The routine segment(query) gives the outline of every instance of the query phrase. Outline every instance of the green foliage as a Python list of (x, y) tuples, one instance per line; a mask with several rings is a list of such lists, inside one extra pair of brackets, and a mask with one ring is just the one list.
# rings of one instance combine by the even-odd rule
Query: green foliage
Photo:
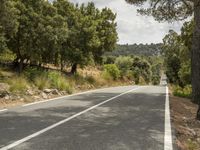
[(149, 7), (141, 7), (143, 8), (137, 10), (140, 14), (149, 16), (149, 15), (153, 16), (156, 20), (161, 21), (172, 21), (181, 20), (185, 19), (193, 14), (193, 8), (194, 4), (198, 5), (198, 1), (197, 4), (192, 1), (188, 1), (182, 0), (178, 1), (174, 0), (175, 1), (161, 0), (156, 1), (154, 0), (126, 0), (128, 3), (138, 5), (142, 5), (147, 2)]
[(148, 61), (139, 57), (135, 57), (133, 60), (132, 69), (136, 84), (138, 84), (141, 77), (142, 78), (143, 78), (146, 83), (149, 83), (151, 80), (152, 73), (151, 68), (151, 66)]
[(14, 61), (14, 60), (16, 57), (10, 50), (6, 49), (5, 48), (1, 54), (0, 52), (0, 62), (10, 62)]
[(26, 76), (28, 80), (29, 79), (31, 81), (33, 81), (37, 78), (35, 77), (42, 76), (46, 76), (47, 74), (48, 73), (43, 70), (39, 70), (38, 68), (34, 67), (28, 67), (30, 68), (26, 68), (23, 72), (24, 76)]
[(106, 64), (114, 64), (116, 59), (116, 57), (114, 56), (104, 56), (104, 58), (103, 63)]
[(10, 86), (10, 89), (8, 89), (12, 92), (25, 92), (29, 86), (27, 81), (26, 78), (22, 77), (21, 77), (15, 76), (17, 77), (14, 77), (10, 80), (8, 82)]
[(44, 76), (39, 76), (35, 78), (34, 79), (34, 83), (39, 90), (44, 90), (45, 88), (49, 88), (50, 86), (50, 81)]
[(115, 47), (117, 41), (116, 22), (115, 23), (116, 15), (108, 8), (99, 9), (95, 7), (94, 3), (89, 3), (86, 5), (75, 5), (67, 0), (57, 0), (52, 2), (45, 0), (23, 1), (25, 0), (2, 0), (0, 8), (0, 53), (7, 48), (15, 55), (15, 63), (18, 64), (20, 74), (23, 69), (24, 62), (29, 62), (35, 65), (47, 64), (47, 63), (56, 65), (61, 67), (62, 71), (66, 65), (70, 66), (75, 66), (72, 71), (77, 72), (77, 66), (83, 67), (93, 62), (98, 63), (102, 61), (103, 54), (107, 51), (112, 51)]
[(95, 78), (92, 76), (86, 76), (85, 79), (89, 84), (95, 84), (96, 82)]
[(120, 70), (121, 75), (123, 76), (127, 75), (128, 71), (131, 70), (132, 65), (133, 61), (134, 60), (130, 57), (127, 57), (121, 56), (116, 59), (115, 63)]
[(146, 56), (160, 56), (161, 54), (161, 50), (162, 50), (161, 48), (162, 44), (135, 44), (131, 45), (125, 44), (127, 45), (117, 45), (116, 49), (112, 52), (105, 53), (107, 54), (105, 55), (112, 56), (129, 56), (133, 55)]
[(192, 34), (194, 24), (192, 20), (191, 22), (185, 22), (181, 30), (181, 34), (179, 35), (175, 32), (174, 31), (170, 31), (168, 35), (167, 34), (163, 40), (164, 41), (163, 48), (164, 55), (165, 59), (165, 63), (166, 73), (168, 77), (170, 83), (177, 84), (181, 86), (184, 86), (188, 84), (191, 84), (191, 54)]
[(105, 74), (107, 77), (111, 76), (113, 80), (117, 80), (120, 76), (120, 71), (116, 65), (114, 64), (107, 64), (109, 65), (104, 65), (104, 70)]
[(191, 98), (192, 90), (192, 89), (191, 85), (187, 85), (184, 87), (183, 88), (177, 85), (174, 85), (173, 87), (172, 85), (173, 93), (176, 97), (177, 96), (182, 97)]
[(72, 87), (68, 81), (69, 80), (66, 80), (65, 76), (58, 72), (52, 71), (54, 72), (49, 72), (47, 78), (48, 76), (49, 82), (50, 80), (51, 87), (55, 88), (59, 90), (67, 91), (68, 93), (72, 93), (73, 91)]

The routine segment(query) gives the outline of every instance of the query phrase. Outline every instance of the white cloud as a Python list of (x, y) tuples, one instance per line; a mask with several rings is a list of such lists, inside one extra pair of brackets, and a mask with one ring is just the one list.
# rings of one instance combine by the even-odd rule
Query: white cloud
[(172, 29), (178, 32), (180, 31), (180, 27), (182, 26), (182, 22), (177, 22), (172, 24), (166, 23), (159, 23), (152, 18), (154, 17), (148, 17), (137, 14), (137, 7), (134, 6), (126, 3), (125, 0), (70, 0), (71, 2), (78, 3), (86, 3), (91, 1), (95, 3), (95, 5), (99, 8), (109, 7), (110, 8), (116, 13), (117, 13), (117, 21), (118, 27), (117, 27), (119, 38), (119, 43), (130, 43), (128, 44), (137, 43), (157, 43), (162, 42), (163, 37), (167, 34), (170, 29)]

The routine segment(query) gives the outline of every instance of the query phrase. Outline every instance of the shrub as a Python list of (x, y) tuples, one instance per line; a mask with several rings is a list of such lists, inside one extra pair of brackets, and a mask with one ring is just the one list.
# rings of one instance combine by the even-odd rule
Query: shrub
[(27, 68), (26, 71), (25, 69), (23, 73), (25, 77), (26, 76), (29, 80), (34, 81), (37, 77), (46, 76), (47, 74), (47, 72), (40, 70), (39, 70), (35, 67), (29, 67), (31, 68)]
[(120, 76), (120, 72), (118, 68), (115, 64), (107, 64), (109, 65), (104, 65), (104, 70), (105, 74), (109, 74), (112, 78), (113, 80), (117, 80)]
[(183, 88), (179, 87), (181, 86), (175, 85), (173, 86), (172, 87), (173, 91), (173, 95), (181, 97), (191, 98), (192, 90), (192, 89), (191, 85), (187, 85)]
[(39, 90), (43, 90), (43, 89), (51, 87), (50, 86), (50, 81), (46, 78), (48, 77), (43, 76), (38, 76), (40, 77), (36, 77), (34, 80), (34, 84), (38, 87)]
[(85, 84), (86, 81), (85, 80), (83, 76), (78, 73), (74, 74), (71, 78), (71, 80), (72, 80), (77, 84)]
[(12, 79), (8, 81), (8, 83), (10, 86), (9, 90), (12, 92), (23, 92), (27, 90), (28, 86), (29, 86), (27, 81), (26, 78), (22, 77), (13, 77)]
[(112, 81), (113, 79), (113, 78), (109, 73), (104, 71), (101, 76), (102, 76), (103, 79), (108, 81)]
[(62, 73), (54, 72), (50, 72), (49, 71), (48, 76), (49, 81), (50, 79), (51, 87), (56, 88), (56, 89), (65, 91), (71, 94), (73, 91), (72, 85), (60, 74)]
[(152, 84), (154, 85), (158, 85), (160, 82), (160, 77), (156, 75), (153, 75), (152, 78)]
[(96, 82), (95, 78), (92, 76), (86, 76), (85, 79), (89, 84), (95, 84)]
[(131, 70), (132, 62), (133, 64), (133, 59), (130, 57), (125, 56), (121, 56), (117, 58), (115, 62), (115, 63), (120, 70), (122, 76), (126, 76), (129, 70)]
[(50, 80), (52, 88), (53, 87), (57, 87), (59, 81), (61, 77), (62, 77), (60, 73), (53, 71), (52, 72), (48, 72), (48, 79)]
[(62, 90), (67, 92), (71, 94), (73, 91), (72, 87), (69, 83), (65, 78), (62, 77), (58, 79), (57, 82), (55, 86), (58, 90)]

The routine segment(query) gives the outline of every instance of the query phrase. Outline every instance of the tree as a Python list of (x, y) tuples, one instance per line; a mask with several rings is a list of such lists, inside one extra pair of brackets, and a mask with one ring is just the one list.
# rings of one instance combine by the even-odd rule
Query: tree
[(5, 49), (7, 45), (6, 43), (9, 39), (9, 38), (13, 37), (16, 33), (18, 29), (18, 20), (17, 22), (19, 11), (15, 6), (16, 6), (16, 2), (11, 0), (3, 0), (1, 1), (0, 10), (0, 51), (5, 50)]
[(107, 52), (111, 52), (116, 48), (116, 44), (118, 39), (117, 29), (117, 25), (115, 21), (116, 17), (116, 13), (115, 15), (109, 8), (104, 8), (101, 12), (97, 11), (96, 16), (98, 25), (97, 26), (97, 34), (99, 41), (100, 42), (98, 47), (93, 51), (94, 59), (97, 63), (102, 63), (102, 58), (103, 54)]
[(116, 58), (115, 63), (120, 70), (121, 72), (122, 77), (123, 75), (127, 75), (128, 71), (130, 71), (132, 66), (133, 60), (132, 58), (127, 56), (128, 57), (124, 56), (119, 56), (121, 57)]
[(135, 57), (133, 60), (131, 71), (132, 69), (135, 80), (136, 84), (138, 84), (140, 79), (141, 76), (145, 81), (147, 83), (149, 83), (151, 79), (152, 72), (151, 71), (151, 66), (147, 60), (146, 62), (146, 60), (139, 57)]
[(179, 58), (180, 52), (180, 47), (181, 45), (178, 39), (179, 39), (179, 35), (175, 32), (172, 30), (170, 30), (168, 36), (167, 34), (163, 40), (163, 45), (165, 62), (166, 74), (170, 83), (179, 84), (180, 86), (180, 79), (178, 74), (181, 67), (180, 56)]
[[(167, 0), (160, 0), (154, 1), (156, 0), (152, 0), (148, 1), (150, 3), (149, 8), (143, 8), (139, 10), (138, 10), (141, 14), (148, 15), (152, 15), (156, 20), (161, 21), (170, 21), (183, 20), (194, 14), (194, 27), (192, 45), (192, 54), (191, 58), (192, 62), (191, 64), (192, 72), (192, 95), (193, 101), (199, 104), (199, 108), (197, 112), (197, 119), (200, 120), (200, 41), (200, 0), (175, 0), (171, 1)], [(125, 0), (128, 2), (132, 4), (140, 5), (144, 4), (148, 0)]]

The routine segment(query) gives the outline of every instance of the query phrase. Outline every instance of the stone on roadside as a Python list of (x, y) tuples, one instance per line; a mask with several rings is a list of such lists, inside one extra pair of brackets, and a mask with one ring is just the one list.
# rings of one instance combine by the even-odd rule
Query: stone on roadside
[(61, 95), (57, 89), (54, 89), (52, 92), (52, 94), (57, 95)]
[(45, 88), (44, 93), (46, 93), (48, 94), (52, 92), (52, 89), (46, 89)]
[(6, 96), (9, 95), (9, 91), (8, 93), (9, 89), (9, 85), (6, 83), (0, 83), (0, 98), (8, 97)]
[(43, 92), (41, 95), (43, 99), (47, 99), (48, 98), (47, 94)]

